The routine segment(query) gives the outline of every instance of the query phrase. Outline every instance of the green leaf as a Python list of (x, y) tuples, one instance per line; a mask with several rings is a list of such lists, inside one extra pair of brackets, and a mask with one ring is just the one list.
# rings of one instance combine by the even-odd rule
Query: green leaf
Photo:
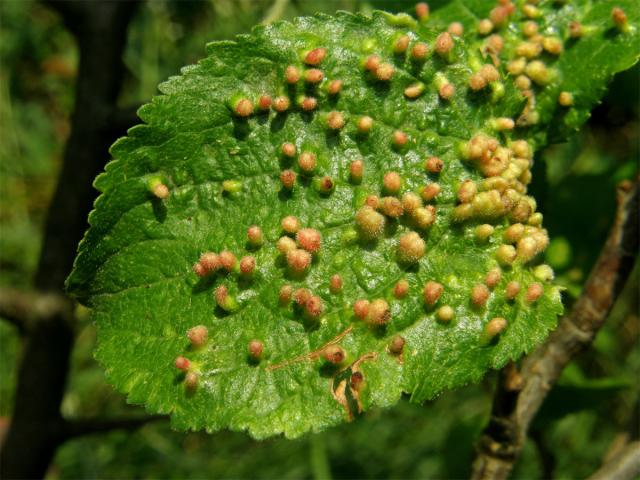
[[(234, 41), (209, 44), (206, 58), (160, 86), (162, 94), (138, 112), (143, 121), (112, 147), (113, 160), (94, 184), (102, 192), (89, 219), (90, 225), (67, 283), (69, 291), (92, 308), (98, 331), (97, 356), (113, 385), (152, 412), (171, 413), (175, 428), (248, 430), (257, 439), (280, 433), (293, 437), (351, 419), (373, 406), (392, 406), (405, 391), (418, 403), (448, 389), (476, 381), (489, 369), (503, 366), (543, 340), (562, 311), (559, 289), (550, 283), (552, 272), (548, 266), (536, 266), (548, 240), (533, 199), (527, 196), (533, 145), (540, 142), (541, 123), (532, 128), (496, 129), (521, 113), (526, 101), (500, 65), (499, 77), (477, 92), (468, 89), (469, 78), (491, 61), (474, 44), (455, 37), (451, 51), (433, 52), (441, 27), (378, 12), (372, 18), (342, 13), (259, 27)], [(304, 76), (312, 68), (304, 62), (307, 51), (326, 48), (325, 58), (316, 66), (325, 76), (320, 84), (284, 81), (288, 65)], [(281, 255), (282, 218), (295, 216), (308, 235), (299, 239), (295, 254)], [(252, 275), (243, 274), (227, 253), (200, 258), (204, 252), (232, 252), (236, 259), (250, 255), (256, 263)], [(259, 108), (261, 95), (289, 98), (291, 107), (282, 112)], [(284, 188), (279, 175), (288, 168), (298, 174), (292, 190)], [(414, 60), (409, 52), (421, 41), (430, 46), (426, 58)], [(388, 196), (379, 212), (362, 207), (373, 196)], [(371, 302), (364, 319), (357, 318), (353, 307), (358, 299)], [(374, 53), (385, 66), (370, 73), (363, 67)], [(349, 173), (355, 160), (364, 160), (363, 179)], [(404, 34), (410, 38), (407, 52), (392, 51)], [(261, 228), (262, 243), (247, 237), (252, 224)], [(296, 145), (294, 159), (281, 153), (285, 142)], [(450, 99), (440, 98), (444, 84), (456, 86)], [(398, 198), (408, 193), (402, 214), (396, 219)], [(283, 286), (290, 286), (301, 305), (288, 300)], [(363, 133), (362, 116), (373, 118), (373, 128)], [(224, 257), (228, 267), (206, 272)], [(315, 170), (305, 172), (310, 156), (315, 154)], [(343, 81), (340, 93), (331, 92), (337, 79)], [(524, 141), (532, 132), (538, 135), (531, 145)], [(187, 330), (202, 325), (189, 341)]]

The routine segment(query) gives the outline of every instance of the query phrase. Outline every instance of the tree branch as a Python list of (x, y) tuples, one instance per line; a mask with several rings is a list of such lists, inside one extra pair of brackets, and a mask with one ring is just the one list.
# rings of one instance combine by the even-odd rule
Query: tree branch
[(71, 322), (73, 317), (73, 308), (68, 298), (62, 295), (51, 293), (44, 293), (24, 292), (16, 289), (6, 288), (0, 288), (0, 317), (15, 325), (22, 336), (31, 333), (35, 327), (37, 329), (40, 322), (47, 322), (58, 316), (64, 317), (67, 321)]
[(501, 373), (495, 393), (491, 419), (479, 441), (472, 474), (472, 479), (503, 479), (507, 478), (519, 456), (525, 442), (529, 426), (547, 394), (573, 356), (590, 345), (623, 288), (632, 269), (638, 252), (638, 180), (632, 184), (628, 181), (619, 186), (617, 194), (617, 213), (608, 238), (578, 300), (569, 315), (565, 316), (545, 343), (530, 355), (523, 359), (520, 373), (513, 367), (504, 369)]
[(589, 480), (630, 480), (636, 477), (640, 472), (640, 441), (634, 441), (629, 444), (617, 455), (606, 463), (587, 479)]
[[(65, 148), (64, 159), (56, 190), (49, 207), (37, 272), (34, 279), (35, 289), (48, 299), (48, 292), (59, 297), (63, 295), (64, 281), (71, 269), (78, 243), (87, 227), (87, 217), (96, 195), (91, 183), (108, 158), (108, 149), (114, 138), (109, 127), (109, 116), (114, 110), (122, 84), (123, 72), (122, 53), (126, 42), (128, 25), (138, 5), (132, 1), (75, 1), (50, 1), (49, 5), (60, 13), (66, 25), (75, 35), (79, 51), (79, 65), (75, 91), (75, 104), (71, 122), (71, 133)], [(70, 317), (64, 310), (45, 305), (44, 311), (51, 310), (51, 315), (39, 319), (33, 327), (26, 328), (11, 423), (0, 452), (0, 478), (42, 478), (62, 438), (60, 429), (64, 422), (60, 413), (60, 406), (65, 388), (74, 333)], [(16, 310), (12, 318), (17, 320), (20, 310)]]

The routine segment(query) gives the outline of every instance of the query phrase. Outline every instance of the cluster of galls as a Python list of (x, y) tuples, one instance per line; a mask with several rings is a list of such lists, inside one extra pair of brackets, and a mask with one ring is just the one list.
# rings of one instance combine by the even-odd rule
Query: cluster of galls
[[(521, 42), (507, 50), (508, 56), (506, 70), (513, 76), (515, 85), (527, 99), (526, 107), (516, 122), (520, 126), (526, 126), (538, 123), (540, 114), (536, 110), (536, 101), (535, 88), (543, 88), (551, 83), (556, 76), (556, 71), (548, 66), (548, 62), (558, 58), (563, 52), (566, 39), (579, 39), (591, 30), (576, 21), (568, 23), (565, 38), (552, 34), (544, 34), (540, 32), (540, 26), (538, 22), (543, 16), (535, 1), (529, 0), (520, 9), (525, 20), (520, 24)], [(516, 11), (516, 7), (510, 0), (499, 0), (498, 5), (490, 12), (489, 17), (478, 21), (477, 33), (485, 38), (484, 52), (491, 57), (496, 67), (500, 64), (499, 56), (503, 50), (504, 41), (499, 31), (508, 28), (509, 20)], [(470, 77), (469, 84), (472, 90), (480, 90), (491, 82), (486, 73), (490, 74), (496, 80), (500, 77), (496, 69), (491, 70), (492, 66), (484, 65), (485, 73), (479, 72)], [(622, 33), (628, 32), (630, 28), (626, 15), (622, 9), (614, 7), (610, 15), (615, 27)], [(573, 93), (566, 91), (560, 91), (557, 100), (561, 107), (571, 107), (575, 101)]]
[(321, 235), (318, 230), (311, 228), (302, 228), (299, 220), (293, 216), (287, 216), (282, 219), (281, 224), (282, 232), (285, 234), (279, 238), (276, 244), (277, 249), (284, 257), (288, 267), (293, 274), (302, 274), (306, 272), (312, 263), (313, 255), (319, 253), (321, 246)]
[[(365, 200), (365, 204), (355, 213), (355, 222), (361, 239), (368, 242), (377, 240), (383, 235), (387, 222), (403, 220), (414, 229), (400, 236), (397, 249), (397, 260), (403, 264), (411, 264), (416, 262), (425, 255), (426, 243), (418, 232), (424, 232), (436, 222), (436, 208), (432, 205), (426, 205), (422, 202), (433, 200), (440, 191), (439, 185), (434, 182), (427, 185), (420, 189), (420, 194), (413, 192), (402, 193), (403, 180), (397, 172), (391, 171), (384, 173), (381, 192), (385, 196), (369, 195)], [(439, 173), (443, 167), (443, 162), (437, 157), (430, 157), (425, 160), (425, 172), (430, 173)]]

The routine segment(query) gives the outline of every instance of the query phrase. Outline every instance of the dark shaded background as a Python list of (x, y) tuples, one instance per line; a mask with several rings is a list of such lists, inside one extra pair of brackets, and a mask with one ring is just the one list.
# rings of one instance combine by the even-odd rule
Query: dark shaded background
[[(230, 0), (188, 1), (41, 3), (30, 0), (1, 0), (0, 15), (0, 286), (60, 292), (95, 193), (89, 183), (108, 159), (107, 146), (136, 122), (134, 110), (156, 93), (158, 83), (204, 55), (204, 43), (248, 31), (252, 25), (319, 11), (368, 11), (373, 2), (359, 1)], [(57, 417), (56, 384), (61, 398), (61, 411), (64, 418), (138, 418), (143, 409), (127, 406), (123, 397), (111, 389), (92, 357), (96, 332), (81, 308), (74, 323), (59, 318), (39, 337), (22, 335), (14, 325), (0, 321), (0, 435), (6, 434), (10, 418), (30, 418), (33, 429), (22, 445), (45, 448), (61, 444), (46, 475), (50, 478), (212, 477), (257, 478), (390, 478), (461, 478), (469, 475), (474, 442), (488, 418), (495, 375), (490, 374), (481, 384), (450, 392), (423, 406), (402, 402), (392, 410), (373, 410), (356, 423), (292, 441), (277, 438), (257, 443), (241, 433), (222, 432), (214, 434), (172, 432), (166, 421), (151, 422), (136, 430), (128, 429), (64, 439), (71, 436), (32, 419)], [(637, 175), (640, 150), (639, 116), (640, 71), (637, 67), (616, 77), (609, 94), (595, 111), (587, 127), (565, 144), (552, 146), (537, 155), (532, 188), (553, 240), (546, 254), (566, 292), (567, 306), (576, 298), (606, 236), (613, 215), (616, 183)], [(638, 302), (638, 268), (593, 347), (569, 366), (540, 413), (514, 478), (580, 478), (596, 470), (619, 435), (637, 435), (640, 360)], [(31, 378), (30, 403), (13, 408), (20, 361), (20, 376)], [(71, 354), (66, 386), (62, 392), (68, 350)], [(380, 1), (375, 4), (398, 9), (398, 2)], [(62, 356), (62, 363), (51, 362), (47, 354)], [(47, 413), (41, 406), (49, 401), (55, 411)]]

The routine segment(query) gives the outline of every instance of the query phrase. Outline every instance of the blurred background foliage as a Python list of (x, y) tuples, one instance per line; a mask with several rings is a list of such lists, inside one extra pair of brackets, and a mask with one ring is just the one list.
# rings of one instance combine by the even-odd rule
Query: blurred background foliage
[[(216, 434), (173, 432), (166, 422), (150, 423), (134, 433), (116, 431), (70, 441), (59, 449), (48, 478), (328, 478), (466, 478), (470, 471), (474, 442), (488, 418), (495, 375), (488, 375), (481, 384), (446, 393), (423, 406), (403, 401), (394, 409), (372, 411), (352, 424), (292, 441), (279, 438), (257, 443), (242, 433), (220, 432)], [(3, 0), (0, 7), (0, 285), (28, 288), (38, 258), (45, 213), (54, 187), (69, 127), (78, 57), (75, 41), (54, 12), (33, 0)], [(553, 239), (546, 255), (566, 290), (564, 298), (568, 307), (575, 300), (607, 234), (614, 212), (616, 183), (637, 176), (640, 151), (640, 68), (619, 74), (602, 104), (595, 110), (588, 125), (565, 144), (551, 146), (538, 154), (532, 189)], [(640, 361), (639, 337), (638, 266), (592, 349), (571, 364), (541, 410), (513, 478), (581, 478), (596, 470), (613, 444), (627, 434), (637, 434)], [(377, 6), (397, 11), (407, 9), (413, 2), (338, 0), (221, 0), (199, 1), (155, 0), (143, 3), (131, 25), (124, 59), (128, 74), (119, 103), (124, 107), (144, 103), (157, 92), (157, 84), (204, 55), (204, 44), (248, 31), (253, 25), (321, 11), (368, 11)], [(69, 383), (63, 403), (64, 414), (71, 417), (99, 417), (142, 413), (140, 409), (126, 405), (122, 396), (112, 390), (92, 356), (96, 332), (82, 310)], [(20, 354), (20, 340), (12, 325), (0, 323), (0, 434), (5, 430), (12, 408), (16, 361)]]

